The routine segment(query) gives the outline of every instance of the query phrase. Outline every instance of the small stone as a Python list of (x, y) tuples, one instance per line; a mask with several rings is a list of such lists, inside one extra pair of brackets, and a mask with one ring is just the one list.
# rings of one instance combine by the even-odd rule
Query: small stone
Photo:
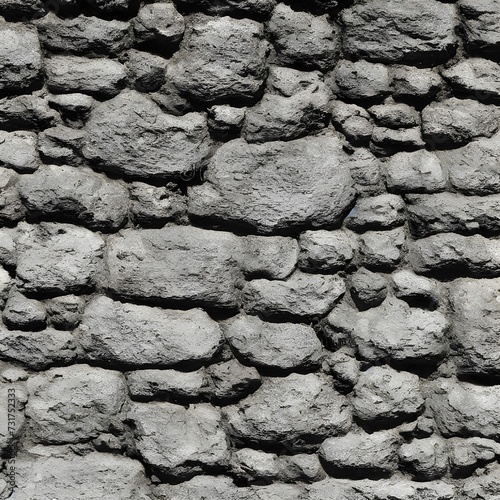
[(47, 100), (35, 95), (23, 95), (0, 99), (0, 128), (10, 131), (16, 131), (20, 129), (31, 129), (42, 130), (53, 125), (57, 117), (57, 113), (49, 108)]
[[(17, 233), (16, 229), (6, 228), (0, 228), (0, 265), (7, 267), (14, 267), (17, 262), (17, 256), (16, 245), (15, 240)], [(0, 269), (0, 275), (4, 272)]]
[(37, 150), (37, 136), (35, 133), (24, 131), (8, 132), (0, 131), (0, 163), (1, 165), (15, 170), (20, 173), (30, 173), (36, 171), (40, 163), (40, 159)]
[(386, 298), (388, 290), (386, 279), (380, 275), (364, 269), (360, 269), (351, 277), (351, 295), (360, 310), (365, 310), (380, 305)]
[(356, 145), (360, 145), (368, 143), (373, 132), (373, 126), (371, 122), (369, 113), (363, 108), (354, 104), (348, 104), (337, 100), (332, 102), (332, 122), (346, 137), (350, 141)]
[(86, 135), (85, 131), (61, 125), (55, 127), (49, 128), (39, 134), (39, 141), (38, 148), (41, 155), (46, 163), (52, 162), (56, 164), (82, 164), (80, 152), (86, 140)]
[(420, 103), (429, 101), (443, 88), (443, 82), (439, 75), (431, 69), (419, 68), (418, 69), (412, 66), (392, 66), (390, 70), (391, 76), (391, 86), (393, 90), (393, 95), (395, 99), (405, 101), (412, 103), (417, 99)]
[(91, 97), (87, 95), (78, 93), (72, 94), (58, 94), (49, 96), (49, 103), (53, 108), (58, 110), (65, 123), (69, 125), (73, 125), (77, 128), (81, 128), (83, 126), (95, 104), (95, 100)]
[(412, 270), (406, 269), (402, 269), (392, 274), (392, 278), (394, 285), (394, 292), (395, 296), (406, 301), (411, 305), (418, 307), (426, 308), (432, 310), (436, 309), (443, 300), (442, 290), (438, 282), (432, 279), (417, 275)]
[(50, 299), (45, 303), (50, 323), (54, 328), (62, 330), (72, 330), (77, 327), (81, 320), (81, 318), (84, 308), (84, 302), (83, 298), (75, 295), (65, 295)]
[(352, 230), (362, 232), (367, 230), (388, 229), (403, 225), (405, 221), (405, 204), (400, 196), (385, 194), (380, 196), (360, 198), (345, 220), (346, 227)]
[(381, 160), (367, 149), (361, 148), (356, 148), (351, 155), (349, 163), (351, 175), (355, 183), (356, 191), (362, 196), (372, 196), (385, 193), (386, 189), (382, 175)]
[(401, 462), (402, 468), (410, 473), (415, 480), (428, 481), (441, 478), (446, 474), (448, 467), (448, 456), (445, 441), (436, 435), (425, 439), (416, 439), (402, 445), (399, 451), (399, 457)]
[(43, 303), (33, 299), (28, 298), (14, 290), (11, 292), (3, 310), (2, 319), (5, 325), (14, 330), (40, 330), (44, 328), (47, 314)]
[(279, 457), (278, 465), (280, 469), (279, 475), (279, 479), (286, 482), (303, 482), (310, 483), (322, 480), (326, 478), (326, 475), (321, 465), (319, 458), (316, 454), (297, 454), (293, 455), (283, 455)]
[(208, 125), (214, 137), (219, 140), (230, 140), (239, 136), (241, 130), (245, 119), (246, 108), (239, 108), (227, 105), (215, 105), (208, 109)]
[(376, 154), (387, 156), (401, 151), (413, 151), (424, 147), (425, 143), (422, 137), (420, 127), (395, 129), (384, 127), (374, 127), (371, 140), (371, 149)]
[(325, 72), (331, 69), (335, 64), (340, 47), (339, 30), (337, 26), (329, 21), (328, 16), (317, 16), (304, 12), (297, 12), (288, 6), (280, 3), (274, 10), (268, 24), (268, 30), (277, 52), (278, 61), (284, 65), (296, 66), (306, 69), (318, 69)]
[(359, 256), (360, 264), (374, 270), (383, 269), (392, 269), (398, 266), (402, 257), (402, 253), (406, 238), (405, 232), (403, 228), (397, 228), (392, 230), (380, 231), (369, 231), (360, 235), (360, 243)]
[(334, 352), (328, 354), (325, 360), (332, 376), (335, 377), (334, 385), (340, 389), (350, 392), (359, 379), (361, 363), (354, 356), (350, 347), (346, 346), (342, 346)]
[(279, 463), (277, 455), (247, 448), (243, 448), (236, 451), (233, 455), (231, 467), (232, 472), (236, 477), (251, 482), (270, 482), (279, 475)]
[(386, 103), (386, 104), (371, 106), (368, 111), (373, 117), (377, 125), (383, 127), (387, 127), (395, 129), (400, 128), (409, 128), (417, 126), (420, 124), (420, 114), (412, 107), (402, 103)]

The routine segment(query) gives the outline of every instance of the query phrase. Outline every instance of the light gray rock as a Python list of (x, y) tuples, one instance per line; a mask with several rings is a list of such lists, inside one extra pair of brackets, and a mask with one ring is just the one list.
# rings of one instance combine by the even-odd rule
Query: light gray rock
[(180, 0), (176, 3), (184, 7), (209, 13), (213, 15), (233, 15), (233, 17), (242, 17), (240, 16), (255, 18), (267, 17), (271, 12), (276, 4), (276, 0), (219, 0), (215, 1), (211, 0)]
[(370, 146), (372, 151), (376, 154), (386, 156), (402, 151), (413, 151), (424, 147), (425, 143), (422, 137), (420, 127), (394, 129), (386, 127), (374, 127)]
[(373, 477), (377, 478), (391, 475), (398, 468), (398, 449), (401, 439), (396, 431), (381, 431), (368, 434), (363, 432), (358, 434), (350, 433), (344, 436), (327, 438), (322, 444), (319, 451), (325, 470), (334, 477), (354, 477), (358, 479), (362, 477)]
[(297, 454), (288, 456), (284, 455), (280, 457), (278, 465), (280, 469), (279, 475), (279, 479), (286, 482), (304, 482), (309, 483), (319, 481), (326, 478), (326, 474), (321, 465), (319, 458), (316, 454)]
[(344, 134), (349, 141), (356, 145), (366, 144), (370, 139), (373, 132), (373, 125), (370, 120), (370, 114), (363, 108), (354, 104), (347, 104), (338, 100), (334, 100), (331, 105), (332, 109), (332, 122), (338, 130)]
[(26, 210), (22, 203), (17, 186), (19, 176), (12, 170), (0, 167), (0, 223), (6, 223), (8, 226), (22, 219), (25, 215)]
[(208, 116), (208, 123), (212, 136), (218, 140), (223, 140), (225, 141), (233, 139), (239, 136), (245, 119), (246, 108), (241, 108), (228, 105), (214, 105), (207, 110)]
[(20, 173), (30, 173), (36, 171), (39, 165), (40, 161), (37, 149), (37, 136), (34, 132), (22, 131), (10, 132), (0, 131), (0, 163), (1, 165), (15, 170)]
[(405, 221), (405, 204), (403, 200), (400, 196), (389, 194), (384, 194), (373, 197), (367, 197), (358, 199), (356, 204), (346, 218), (344, 223), (347, 228), (361, 232), (368, 230), (392, 229), (392, 228), (403, 225)]
[(401, 269), (392, 274), (393, 285), (393, 289), (395, 296), (406, 301), (410, 304), (418, 307), (427, 308), (432, 310), (437, 308), (443, 301), (443, 291), (440, 283), (432, 279), (417, 275), (411, 269)]
[(253, 101), (263, 86), (266, 75), (266, 61), (269, 45), (264, 38), (263, 25), (248, 19), (234, 19), (228, 16), (217, 18), (199, 15), (192, 18), (188, 24), (181, 47), (168, 66), (167, 75), (178, 89), (191, 99), (205, 103), (222, 104), (236, 99), (240, 101)]
[(100, 165), (103, 170), (141, 178), (161, 178), (176, 177), (200, 166), (208, 154), (210, 146), (205, 116), (197, 113), (190, 113), (181, 117), (173, 116), (163, 113), (160, 108), (146, 97), (134, 91), (127, 91), (112, 99), (96, 107), (86, 125), (88, 140), (83, 150), (86, 158)]
[(359, 240), (359, 263), (364, 266), (375, 270), (382, 269), (392, 269), (398, 266), (402, 258), (403, 251), (406, 241), (406, 235), (403, 227), (390, 230), (380, 231), (368, 231), (360, 235)]
[(343, 391), (350, 392), (359, 379), (361, 362), (356, 359), (352, 348), (348, 346), (339, 346), (341, 347), (334, 352), (327, 354), (325, 361), (331, 375), (335, 378), (334, 385)]
[(31, 377), (28, 381), (29, 400), (26, 409), (26, 414), (30, 421), (30, 428), (36, 442), (47, 444), (74, 443), (87, 440), (112, 429), (119, 428), (122, 408), (127, 398), (127, 388), (124, 376), (119, 372), (95, 368), (85, 365), (75, 365), (67, 367), (51, 369)]
[(391, 86), (393, 91), (393, 95), (395, 99), (406, 101), (413, 103), (417, 100), (419, 102), (426, 102), (433, 98), (443, 87), (443, 82), (438, 73), (430, 69), (422, 68), (416, 68), (412, 66), (399, 66), (395, 65), (390, 67), (391, 81)]
[(486, 105), (470, 99), (458, 99), (453, 97), (439, 102), (435, 102), (422, 109), (422, 130), (423, 136), (429, 147), (436, 149), (443, 149), (465, 145), (472, 140), (481, 137), (491, 137), (499, 128), (499, 113), (496, 107), (492, 105)]
[(233, 455), (231, 462), (231, 470), (234, 475), (241, 480), (245, 480), (251, 483), (256, 481), (259, 483), (271, 482), (278, 477), (280, 471), (279, 468), (278, 456), (275, 454), (267, 453), (249, 448), (238, 449)]
[(355, 188), (360, 195), (372, 196), (384, 193), (386, 190), (382, 175), (381, 160), (367, 149), (361, 148), (356, 148), (350, 157), (349, 165), (352, 177), (355, 183)]
[(127, 51), (126, 64), (129, 80), (133, 87), (140, 92), (146, 93), (159, 91), (162, 86), (166, 83), (166, 70), (168, 62), (163, 57), (140, 50), (132, 50)]
[(42, 61), (42, 54), (36, 28), (23, 24), (16, 24), (6, 23), (2, 20), (0, 23), (0, 89), (3, 94), (17, 94), (30, 93), (34, 88), (39, 87), (41, 83)]
[(26, 207), (31, 214), (45, 218), (53, 218), (65, 221), (76, 221), (91, 229), (98, 230), (116, 230), (126, 221), (128, 210), (128, 190), (118, 182), (112, 180), (101, 174), (94, 173), (90, 169), (76, 168), (70, 166), (48, 165), (41, 168), (34, 174), (23, 176), (18, 184), (21, 197)]
[(169, 367), (183, 362), (202, 363), (210, 361), (218, 351), (222, 340), (222, 334), (218, 326), (204, 311), (197, 309), (187, 311), (158, 309), (146, 306), (122, 303), (100, 296), (91, 301), (86, 307), (79, 327), (75, 335), (83, 349), (88, 360), (97, 361), (102, 363), (111, 362), (133, 366), (142, 366)]
[(412, 107), (403, 103), (390, 103), (372, 106), (368, 110), (378, 126), (397, 129), (398, 128), (409, 128), (417, 126), (420, 124), (420, 114)]
[(469, 439), (459, 438), (452, 438), (447, 440), (447, 445), (449, 453), (449, 461), (451, 473), (455, 477), (462, 477), (467, 476), (473, 471), (482, 465), (493, 461), (500, 453), (500, 444), (490, 439), (475, 437)]
[(446, 181), (439, 157), (431, 152), (423, 150), (412, 152), (400, 152), (388, 158), (384, 165), (387, 185), (389, 191), (399, 193), (422, 192), (426, 192), (430, 193), (444, 190), (446, 185)]
[(356, 240), (350, 236), (349, 232), (342, 230), (332, 231), (318, 230), (316, 231), (306, 231), (301, 234), (299, 240), (300, 251), (298, 259), (298, 266), (302, 271), (311, 272), (323, 272), (327, 273), (341, 270), (347, 267), (354, 257), (356, 246)]
[(252, 228), (261, 233), (268, 233), (303, 228), (331, 226), (338, 222), (351, 204), (355, 195), (345, 153), (338, 139), (330, 136), (299, 139), (287, 142), (276, 142), (260, 145), (247, 143), (240, 139), (229, 142), (220, 147), (211, 160), (205, 175), (206, 182), (199, 186), (190, 187), (188, 191), (189, 201), (188, 209), (192, 216), (228, 224), (237, 224)]
[(50, 13), (35, 22), (38, 32), (43, 47), (53, 52), (70, 52), (76, 54), (116, 54), (129, 47), (132, 43), (129, 23), (116, 20), (105, 20), (91, 16), (80, 16), (70, 19), (62, 19), (54, 14)]
[(169, 403), (156, 402), (154, 403), (132, 403), (126, 419), (134, 425), (137, 449), (144, 462), (151, 466), (156, 473), (164, 477), (188, 478), (207, 469), (221, 467), (229, 464), (229, 444), (228, 439), (223, 429), (220, 410), (206, 404), (192, 405), (187, 408)]
[(446, 442), (440, 437), (435, 436), (423, 439), (416, 439), (402, 445), (399, 451), (399, 456), (402, 468), (410, 473), (415, 480), (428, 481), (441, 478), (446, 474), (448, 467), (448, 460)]
[(9, 293), (9, 292), (13, 285), (13, 280), (10, 275), (9, 272), (2, 267), (0, 267), (0, 302), (3, 306), (7, 298)]
[(85, 131), (61, 125), (56, 125), (58, 126), (49, 128), (39, 134), (38, 148), (41, 155), (46, 163), (65, 164), (74, 164), (81, 165), (82, 161), (80, 152), (86, 140), (86, 133)]
[(80, 323), (84, 308), (84, 298), (74, 295), (65, 295), (49, 299), (45, 304), (50, 323), (54, 328), (64, 330), (71, 330), (76, 327)]
[(350, 289), (351, 295), (359, 309), (363, 310), (380, 305), (386, 298), (388, 290), (387, 280), (382, 276), (365, 269), (361, 268), (351, 277), (351, 285)]
[(286, 5), (280, 3), (274, 10), (267, 27), (272, 41), (276, 49), (278, 61), (284, 65), (289, 65), (307, 69), (318, 69), (325, 72), (333, 68), (337, 59), (340, 47), (340, 37), (339, 29), (334, 23), (330, 22), (327, 16), (317, 16), (304, 12), (298, 12)]
[[(11, 267), (15, 266), (17, 261), (17, 256), (15, 239), (17, 235), (17, 230), (14, 228), (0, 228), (0, 263), (2, 266)], [(2, 274), (2, 270), (0, 270), (0, 274)]]
[(109, 98), (117, 95), (126, 86), (126, 71), (123, 65), (113, 60), (97, 58), (92, 59), (76, 56), (53, 56), (45, 61), (47, 74), (47, 86), (50, 91), (56, 93), (71, 93), (76, 92)]
[(500, 487), (500, 469), (496, 464), (492, 464), (471, 477), (465, 480), (462, 486), (459, 490), (459, 500), (471, 500), (475, 498), (486, 498), (490, 497), (494, 499)]
[(45, 307), (42, 302), (32, 299), (27, 298), (16, 290), (11, 290), (9, 297), (6, 302), (2, 315), (2, 319), (5, 325), (14, 330), (42, 330), (45, 326), (46, 319), (47, 315)]
[(345, 10), (341, 13), (341, 21), (344, 26), (343, 45), (345, 51), (350, 57), (390, 63), (407, 62), (411, 63), (426, 62), (438, 63), (452, 56), (457, 44), (455, 29), (457, 21), (453, 7), (433, 0), (382, 0), (365, 0)]
[(262, 386), (254, 393), (243, 400), (239, 404), (225, 407), (223, 411), (228, 422), (230, 435), (239, 442), (272, 445), (278, 442), (288, 451), (293, 450), (294, 452), (315, 449), (321, 441), (327, 437), (346, 433), (351, 425), (351, 410), (346, 398), (338, 393), (332, 388), (330, 380), (324, 376), (312, 374), (304, 375), (292, 374), (284, 378), (269, 378), (264, 380)]
[(339, 276), (312, 274), (308, 274), (297, 271), (285, 281), (259, 279), (248, 282), (243, 289), (243, 297), (244, 309), (248, 312), (260, 314), (266, 317), (280, 316), (291, 317), (313, 318), (327, 314), (338, 300), (346, 291), (345, 283)]
[(232, 348), (243, 361), (251, 365), (263, 368), (272, 368), (289, 371), (300, 369), (308, 369), (319, 366), (322, 356), (322, 345), (311, 326), (289, 323), (267, 323), (254, 316), (245, 315), (241, 314), (229, 320), (222, 325), (225, 336)]
[(49, 96), (48, 100), (51, 106), (59, 112), (65, 124), (78, 128), (82, 128), (96, 102), (91, 96), (84, 94), (74, 93), (72, 94), (57, 94)]

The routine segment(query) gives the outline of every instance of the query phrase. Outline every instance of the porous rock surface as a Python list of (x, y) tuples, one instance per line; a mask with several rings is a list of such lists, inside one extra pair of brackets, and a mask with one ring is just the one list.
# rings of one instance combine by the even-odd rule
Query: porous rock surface
[(500, 489), (500, 0), (0, 0), (0, 500), (496, 500)]

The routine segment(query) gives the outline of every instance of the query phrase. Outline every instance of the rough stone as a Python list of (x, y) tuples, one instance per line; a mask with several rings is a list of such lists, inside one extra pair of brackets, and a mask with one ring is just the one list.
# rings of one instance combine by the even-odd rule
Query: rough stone
[(460, 500), (472, 500), (475, 498), (486, 498), (491, 497), (493, 500), (500, 487), (500, 468), (496, 464), (492, 464), (471, 477), (465, 480), (459, 491), (460, 496), (459, 497)]
[(91, 0), (89, 5), (92, 10), (100, 15), (107, 16), (105, 15), (127, 16), (131, 16), (137, 12), (137, 7), (139, 2), (136, 0)]
[(413, 151), (424, 147), (425, 143), (422, 137), (420, 127), (395, 129), (384, 127), (374, 127), (370, 146), (372, 151), (376, 154), (386, 156), (402, 151)]
[(355, 183), (356, 190), (360, 195), (369, 196), (377, 195), (385, 192), (385, 186), (383, 180), (381, 164), (381, 160), (372, 153), (368, 149), (356, 148), (352, 153), (350, 157), (350, 169), (352, 177)]
[(347, 346), (341, 346), (339, 349), (332, 353), (328, 354), (325, 360), (331, 375), (335, 378), (334, 385), (341, 390), (346, 390), (350, 392), (359, 379), (361, 363), (354, 356), (353, 349)]
[[(133, 87), (140, 92), (145, 93), (161, 91), (162, 86), (166, 85), (166, 70), (168, 62), (163, 57), (140, 50), (136, 50), (132, 49), (127, 52), (126, 64), (129, 80)], [(180, 113), (171, 113), (175, 115)]]
[(225, 407), (223, 411), (228, 420), (230, 435), (236, 440), (245, 442), (271, 446), (277, 442), (282, 445), (284, 450), (302, 451), (317, 447), (317, 443), (330, 436), (346, 433), (351, 425), (351, 411), (346, 398), (335, 391), (326, 377), (313, 374), (304, 375), (292, 374), (284, 378), (269, 378), (264, 380), (262, 386), (254, 393), (243, 400), (237, 405)]
[(197, 309), (187, 311), (167, 310), (139, 305), (121, 303), (102, 296), (91, 301), (86, 307), (76, 336), (84, 351), (87, 359), (104, 363), (114, 362), (131, 366), (149, 365), (159, 367), (174, 366), (182, 362), (201, 363), (210, 361), (218, 351), (222, 340), (222, 334), (218, 326), (204, 311)]
[(456, 437), (447, 440), (447, 444), (449, 453), (449, 462), (452, 475), (456, 477), (463, 477), (468, 475), (477, 468), (484, 464), (494, 461), (496, 457), (500, 454), (500, 444), (492, 440), (476, 437), (466, 439)]
[(181, 47), (168, 66), (167, 74), (176, 87), (190, 98), (204, 103), (221, 104), (237, 99), (241, 101), (253, 101), (262, 89), (266, 74), (266, 59), (269, 47), (264, 38), (263, 25), (248, 19), (235, 19), (228, 17), (216, 18), (197, 15), (187, 26)]
[(386, 298), (388, 290), (387, 281), (383, 276), (364, 269), (360, 269), (356, 273), (352, 275), (350, 292), (356, 304), (360, 310), (368, 309), (380, 305)]
[(346, 153), (342, 151), (340, 141), (333, 137), (324, 136), (285, 142), (276, 142), (264, 144), (248, 144), (240, 139), (228, 142), (219, 148), (212, 159), (205, 175), (206, 183), (189, 188), (189, 211), (192, 216), (250, 227), (261, 233), (275, 232), (300, 228), (333, 226), (339, 221), (354, 199), (354, 194)]
[(214, 105), (207, 110), (208, 116), (208, 124), (212, 136), (218, 140), (223, 140), (225, 141), (233, 139), (239, 136), (245, 120), (246, 108), (241, 108), (228, 105)]
[(365, 0), (341, 12), (341, 19), (344, 26), (343, 48), (350, 57), (367, 59), (373, 61), (389, 63), (399, 63), (404, 62), (415, 63), (433, 61), (434, 64), (447, 59), (453, 55), (457, 42), (455, 32), (456, 18), (453, 6), (432, 0)]
[(134, 91), (127, 91), (112, 99), (96, 107), (86, 125), (89, 136), (83, 151), (86, 158), (96, 163), (104, 170), (141, 178), (161, 178), (176, 177), (200, 166), (209, 152), (208, 130), (204, 116), (195, 112), (179, 117), (163, 113), (160, 108), (146, 97)]
[(420, 68), (418, 69), (411, 66), (391, 66), (390, 70), (391, 78), (391, 85), (394, 98), (398, 100), (407, 101), (411, 103), (418, 102), (427, 102), (433, 98), (443, 87), (443, 82), (439, 75), (430, 69)]
[(296, 455), (285, 456), (287, 455), (281, 456), (278, 464), (280, 469), (279, 475), (279, 479), (286, 482), (305, 482), (309, 483), (319, 481), (326, 478), (326, 474), (322, 467), (318, 456), (314, 454), (294, 454)]
[(290, 371), (300, 369), (310, 369), (319, 365), (322, 355), (322, 346), (313, 329), (306, 325), (287, 323), (266, 323), (255, 316), (239, 315), (224, 323), (223, 329), (225, 336), (232, 348), (243, 361), (254, 366), (265, 368), (272, 368)]
[(234, 475), (238, 478), (248, 481), (250, 484), (256, 480), (259, 482), (271, 482), (279, 476), (279, 464), (277, 455), (247, 448), (243, 448), (235, 452), (232, 457), (231, 470)]
[(233, 17), (253, 17), (257, 18), (266, 17), (271, 13), (276, 4), (276, 0), (219, 0), (215, 1), (209, 0), (178, 0), (178, 4), (190, 9), (194, 9), (216, 15), (233, 15)]
[(370, 114), (363, 108), (354, 104), (348, 104), (337, 100), (332, 102), (332, 122), (346, 137), (350, 141), (355, 145), (362, 145), (368, 143), (373, 133), (373, 125), (370, 120)]
[[(15, 241), (17, 234), (16, 228), (0, 228), (0, 265), (7, 267), (14, 267), (17, 262), (17, 258), (16, 245)], [(4, 271), (0, 270), (0, 274), (3, 274)]]
[(370, 107), (368, 111), (375, 121), (378, 126), (392, 128), (396, 129), (401, 128), (408, 128), (418, 126), (420, 123), (420, 114), (412, 107), (403, 103), (384, 103), (386, 104), (377, 105)]
[(124, 376), (119, 372), (95, 368), (85, 365), (74, 365), (68, 367), (51, 369), (46, 372), (31, 377), (28, 381), (29, 400), (26, 409), (26, 414), (30, 421), (30, 429), (37, 442), (46, 444), (73, 443), (87, 440), (109, 430), (119, 428), (122, 409), (127, 397), (127, 388)]
[(94, 106), (96, 101), (91, 96), (74, 92), (73, 94), (57, 94), (49, 96), (48, 100), (50, 105), (59, 112), (65, 124), (71, 127), (80, 128), (82, 127), (88, 118), (90, 113)]
[(38, 148), (41, 156), (46, 163), (65, 164), (63, 165), (74, 164), (82, 164), (80, 152), (86, 139), (86, 131), (76, 129), (61, 125), (56, 125), (58, 126), (49, 128), (39, 134), (39, 139)]
[(403, 225), (405, 221), (405, 206), (404, 202), (400, 196), (388, 194), (385, 194), (374, 197), (359, 198), (356, 204), (344, 221), (346, 227), (350, 229), (362, 232), (368, 230), (392, 229), (392, 228)]
[(16, 21), (36, 18), (45, 14), (45, 12), (43, 0), (0, 0), (0, 15), (9, 21)]
[(368, 231), (360, 235), (359, 260), (360, 264), (367, 267), (375, 270), (382, 269), (392, 269), (398, 266), (401, 260), (403, 248), (405, 244), (406, 236), (403, 228), (394, 228), (396, 229), (381, 231)]
[(77, 327), (81, 320), (84, 308), (84, 302), (83, 298), (75, 295), (65, 295), (50, 299), (45, 302), (50, 324), (56, 329), (65, 330), (72, 330)]
[(10, 225), (17, 222), (25, 216), (25, 209), (22, 203), (17, 186), (19, 176), (11, 170), (0, 167), (0, 223), (4, 223)]
[(402, 445), (399, 451), (399, 456), (403, 469), (409, 472), (415, 480), (428, 481), (441, 478), (446, 474), (448, 466), (448, 458), (446, 446), (446, 442), (441, 438), (437, 436), (433, 436), (425, 439), (417, 439)]
[(311, 318), (327, 314), (338, 300), (345, 292), (346, 288), (343, 279), (337, 276), (313, 274), (308, 274), (296, 271), (287, 281), (259, 279), (251, 281), (245, 285), (243, 292), (244, 309), (248, 312), (260, 314), (266, 317), (281, 316)]
[(443, 300), (443, 291), (439, 283), (432, 279), (417, 275), (412, 271), (408, 269), (401, 269), (392, 274), (392, 278), (394, 285), (393, 289), (395, 296), (406, 301), (411, 305), (432, 310), (436, 309)]
[(126, 188), (116, 181), (110, 180), (104, 175), (95, 173), (87, 169), (67, 166), (50, 166), (41, 167), (37, 172), (28, 176), (23, 176), (18, 184), (21, 197), (26, 207), (31, 214), (44, 218), (53, 218), (63, 221), (76, 221), (91, 229), (104, 230), (116, 230), (126, 221), (128, 210), (128, 192)]
[(24, 131), (8, 132), (0, 131), (0, 163), (1, 165), (15, 170), (20, 173), (29, 173), (33, 172), (38, 168), (40, 161), (37, 151), (37, 136), (35, 133)]
[(47, 314), (43, 303), (33, 299), (29, 299), (15, 290), (11, 290), (9, 297), (5, 305), (2, 315), (2, 319), (5, 325), (14, 330), (40, 330), (44, 328)]
[(207, 404), (192, 405), (188, 408), (166, 402), (155, 402), (153, 403), (132, 403), (127, 419), (134, 425), (138, 452), (144, 461), (152, 467), (160, 475), (167, 478), (173, 476), (187, 478), (209, 468), (216, 469), (229, 463), (229, 445), (227, 437), (222, 427), (221, 414), (219, 410)]

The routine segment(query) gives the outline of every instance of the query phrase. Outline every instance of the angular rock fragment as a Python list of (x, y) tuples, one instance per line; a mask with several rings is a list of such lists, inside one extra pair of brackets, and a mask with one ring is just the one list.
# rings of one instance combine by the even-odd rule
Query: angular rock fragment
[(39, 141), (38, 145), (39, 153), (46, 163), (65, 164), (82, 164), (80, 152), (85, 142), (87, 136), (85, 131), (61, 125), (56, 125), (58, 126), (49, 128), (39, 134)]
[(352, 202), (355, 195), (347, 161), (347, 154), (343, 151), (339, 140), (329, 136), (299, 139), (287, 142), (274, 142), (262, 145), (248, 144), (240, 139), (229, 142), (220, 147), (212, 159), (205, 175), (206, 182), (199, 186), (189, 187), (189, 214), (207, 220), (250, 227), (261, 233), (281, 232), (301, 228), (333, 226), (338, 223)]
[(414, 479), (422, 481), (428, 481), (441, 478), (446, 474), (448, 467), (448, 458), (445, 440), (437, 436), (433, 436), (425, 439), (416, 439), (402, 445), (399, 451), (399, 456), (403, 470), (410, 472)]
[(10, 132), (0, 131), (0, 164), (6, 167), (11, 168), (21, 173), (30, 173), (34, 171), (38, 168), (40, 161), (37, 151), (37, 136), (35, 133), (22, 131)]
[(371, 138), (373, 131), (373, 125), (370, 120), (370, 114), (363, 108), (354, 104), (347, 104), (338, 100), (332, 102), (332, 122), (338, 130), (340, 130), (346, 137), (350, 141), (355, 145), (362, 145), (367, 143)]
[(49, 96), (49, 103), (53, 108), (58, 110), (64, 122), (68, 125), (77, 128), (81, 128), (89, 117), (90, 111), (94, 108), (95, 101), (92, 97), (84, 94), (76, 93), (71, 94), (57, 94)]
[(345, 220), (345, 224), (347, 228), (358, 231), (389, 229), (405, 224), (405, 205), (402, 198), (398, 196), (389, 194), (385, 194), (380, 196), (360, 198)]
[(388, 292), (386, 279), (382, 276), (362, 268), (352, 275), (350, 292), (356, 304), (360, 310), (366, 309), (380, 305), (385, 299)]
[(391, 85), (394, 98), (398, 100), (410, 102), (412, 104), (416, 101), (421, 103), (431, 100), (442, 88), (444, 83), (438, 74), (431, 69), (421, 68), (417, 68), (410, 66), (395, 66), (390, 67), (391, 81)]
[(159, 91), (162, 86), (166, 83), (166, 74), (167, 60), (160, 56), (156, 55), (140, 50), (129, 50), (127, 53), (126, 67), (127, 65), (129, 81), (135, 89), (143, 93), (154, 92)]
[(418, 127), (395, 129), (384, 127), (374, 127), (370, 146), (372, 151), (376, 154), (384, 156), (390, 155), (402, 151), (413, 151), (424, 147), (425, 143), (422, 137), (420, 128)]
[(388, 104), (375, 105), (369, 108), (369, 112), (373, 117), (377, 125), (383, 127), (387, 127), (395, 129), (402, 128), (411, 128), (420, 124), (420, 114), (412, 107), (402, 103), (386, 103)]
[(254, 482), (270, 482), (278, 477), (279, 473), (279, 464), (277, 454), (267, 453), (249, 448), (243, 448), (234, 453), (231, 465), (231, 470), (233, 474), (240, 479), (244, 479), (250, 483)]
[(43, 303), (33, 299), (29, 299), (15, 290), (12, 290), (3, 310), (2, 319), (5, 325), (14, 330), (40, 330), (44, 328), (47, 314)]

